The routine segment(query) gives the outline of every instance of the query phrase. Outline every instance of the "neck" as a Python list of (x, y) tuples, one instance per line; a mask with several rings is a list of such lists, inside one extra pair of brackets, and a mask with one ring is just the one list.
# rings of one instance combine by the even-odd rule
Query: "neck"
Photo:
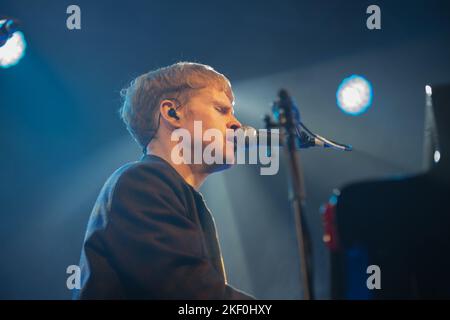
[(174, 146), (169, 145), (161, 143), (159, 140), (153, 140), (147, 147), (147, 154), (157, 156), (163, 159), (171, 165), (186, 182), (198, 191), (206, 178), (209, 174), (203, 171), (201, 166), (192, 164), (192, 165), (182, 163), (180, 164), (176, 164), (172, 161), (171, 157), (171, 153)]

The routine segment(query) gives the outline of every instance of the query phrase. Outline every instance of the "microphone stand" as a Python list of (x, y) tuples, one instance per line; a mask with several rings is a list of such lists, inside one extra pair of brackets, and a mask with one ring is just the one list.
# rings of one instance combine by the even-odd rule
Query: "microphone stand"
[(311, 260), (311, 252), (310, 248), (311, 242), (303, 215), (304, 209), (305, 191), (298, 149), (301, 145), (300, 137), (297, 130), (297, 122), (299, 122), (299, 113), (289, 95), (284, 89), (279, 92), (279, 100), (274, 103), (273, 108), (274, 117), (279, 121), (276, 123), (272, 122), (270, 116), (265, 116), (266, 128), (269, 130), (275, 127), (285, 129), (280, 131), (285, 141), (285, 147), (290, 173), (290, 202), (294, 214), (300, 263), (301, 279), (301, 284), (303, 291), (303, 296), (305, 300), (310, 300), (314, 298), (312, 283)]
[[(272, 109), (273, 115), (277, 122), (272, 121), (272, 117), (268, 115), (265, 116), (266, 129), (270, 132), (271, 128), (276, 128), (280, 129), (280, 137), (285, 147), (290, 172), (289, 197), (295, 220), (298, 247), (300, 260), (301, 282), (304, 299), (309, 300), (314, 299), (312, 271), (311, 246), (312, 242), (303, 215), (304, 210), (305, 192), (303, 177), (298, 149), (302, 149), (317, 146), (343, 151), (352, 151), (352, 146), (332, 141), (312, 132), (301, 122), (299, 109), (297, 108), (287, 91), (282, 89), (278, 95), (278, 100), (274, 102)], [(270, 155), (270, 148), (268, 151)]]

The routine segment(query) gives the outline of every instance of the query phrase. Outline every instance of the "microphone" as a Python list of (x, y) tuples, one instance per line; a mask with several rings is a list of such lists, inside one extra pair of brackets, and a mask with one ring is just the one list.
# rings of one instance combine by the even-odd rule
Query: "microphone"
[(4, 45), (7, 41), (14, 33), (15, 32), (19, 30), (19, 23), (17, 20), (11, 19), (0, 19), (0, 47)]
[[(296, 127), (297, 134), (300, 138), (301, 142), (303, 140), (306, 145), (306, 148), (312, 146), (317, 146), (325, 148), (330, 148), (342, 151), (353, 151), (353, 146), (339, 143), (329, 139), (323, 137), (310, 131), (301, 121)], [(303, 127), (304, 131), (301, 130)]]
[[(279, 132), (279, 130), (271, 130), (263, 129), (258, 130), (250, 126), (245, 125), (240, 128), (243, 132), (245, 139), (245, 148), (251, 148), (261, 146), (261, 145), (272, 146), (272, 140), (276, 141), (275, 146), (279, 146), (282, 145), (282, 137)], [(344, 151), (351, 151), (352, 147), (348, 145), (341, 144), (312, 133), (304, 127), (310, 135), (308, 135), (305, 131), (297, 130), (297, 135), (299, 139), (299, 148), (319, 147), (326, 148), (331, 148)]]

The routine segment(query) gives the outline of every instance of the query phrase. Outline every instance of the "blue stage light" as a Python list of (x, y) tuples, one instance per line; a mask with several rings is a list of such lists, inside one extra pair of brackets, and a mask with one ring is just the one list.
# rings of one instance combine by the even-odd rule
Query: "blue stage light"
[(342, 81), (337, 90), (336, 95), (337, 103), (340, 109), (346, 113), (352, 115), (358, 115), (364, 113), (370, 106), (372, 102), (372, 87), (369, 81), (363, 77), (358, 75), (352, 75)]
[[(0, 67), (7, 68), (16, 65), (20, 60), (24, 56), (26, 47), (26, 42), (23, 33), (17, 30), (7, 41), (4, 45), (0, 47)], [(7, 20), (0, 20), (0, 27), (5, 21)]]

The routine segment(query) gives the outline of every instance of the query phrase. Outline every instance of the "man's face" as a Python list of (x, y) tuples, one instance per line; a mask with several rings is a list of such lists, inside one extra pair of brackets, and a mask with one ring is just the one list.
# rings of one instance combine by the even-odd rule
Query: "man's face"
[[(189, 100), (185, 107), (183, 127), (190, 132), (193, 142), (196, 141), (202, 146), (202, 154), (212, 154), (204, 150), (209, 145), (209, 151), (212, 145), (217, 146), (216, 151), (219, 151), (223, 164), (215, 164), (208, 166), (211, 171), (218, 171), (228, 168), (234, 161), (234, 146), (232, 141), (226, 143), (227, 139), (226, 130), (239, 129), (241, 125), (234, 115), (234, 111), (232, 103), (224, 91), (219, 90), (213, 87), (207, 87), (196, 91)], [(215, 129), (218, 131), (210, 130), (208, 131), (215, 135), (209, 138), (204, 135), (209, 129)], [(198, 134), (199, 124), (201, 124), (202, 135), (199, 138)], [(220, 133), (220, 139), (216, 141), (216, 133)], [(192, 150), (192, 157), (195, 151), (193, 145)], [(197, 128), (194, 128), (194, 121), (196, 121)]]

